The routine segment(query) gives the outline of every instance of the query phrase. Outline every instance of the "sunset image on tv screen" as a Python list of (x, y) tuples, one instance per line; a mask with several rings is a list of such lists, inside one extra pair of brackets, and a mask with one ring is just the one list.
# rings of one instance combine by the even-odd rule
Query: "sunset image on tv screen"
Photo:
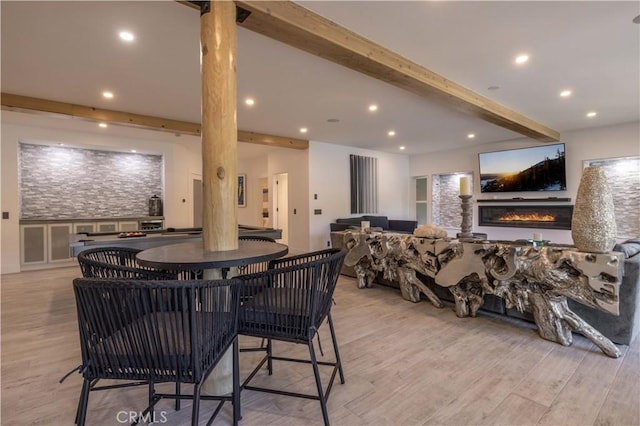
[(527, 148), (484, 153), (479, 153), (481, 188), (481, 192), (509, 192), (532, 191), (561, 191), (566, 189), (565, 154), (564, 143)]

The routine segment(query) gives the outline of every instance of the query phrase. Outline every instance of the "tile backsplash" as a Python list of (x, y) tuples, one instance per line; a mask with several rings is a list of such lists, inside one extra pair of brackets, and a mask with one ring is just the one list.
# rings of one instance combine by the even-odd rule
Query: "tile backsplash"
[(148, 216), (148, 200), (154, 193), (162, 197), (162, 179), (163, 163), (161, 155), (153, 155), (73, 148), (58, 146), (20, 143), (19, 156), (19, 178), (21, 219), (50, 219)]
[(435, 174), (432, 178), (432, 206), (433, 214), (432, 219), (434, 224), (443, 227), (460, 229), (461, 223), (461, 213), (462, 215), (461, 201), (459, 197), (460, 187), (460, 176), (466, 176), (471, 177), (471, 188), (473, 188), (473, 178), (471, 173), (453, 173), (449, 174)]

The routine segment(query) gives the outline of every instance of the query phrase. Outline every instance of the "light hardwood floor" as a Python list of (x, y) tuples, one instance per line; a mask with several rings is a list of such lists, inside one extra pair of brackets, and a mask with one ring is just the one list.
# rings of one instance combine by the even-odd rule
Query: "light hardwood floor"
[[(335, 384), (327, 405), (333, 425), (640, 425), (640, 342), (638, 338), (630, 347), (621, 346), (623, 357), (610, 359), (583, 337), (575, 336), (573, 347), (566, 347), (538, 338), (533, 324), (483, 313), (477, 318), (458, 319), (450, 307), (437, 309), (425, 302), (415, 304), (403, 300), (397, 290), (380, 286), (359, 291), (353, 278), (340, 277), (333, 313), (347, 384)], [(80, 274), (78, 267), (5, 275), (1, 276), (2, 340), (1, 421), (3, 425), (72, 425), (82, 378), (76, 372), (61, 385), (57, 381), (80, 362), (75, 308), (71, 280)], [(242, 395), (243, 425), (321, 425), (320, 407), (315, 401), (245, 391)], [(146, 405), (145, 387), (92, 393), (89, 403), (88, 425), (117, 425), (119, 411), (138, 411)], [(260, 375), (256, 383), (286, 387), (290, 390), (313, 392), (315, 388), (310, 366), (275, 362), (273, 376)], [(158, 419), (172, 425), (189, 424), (191, 403), (185, 400), (182, 411), (175, 412), (170, 401), (162, 401), (157, 408)], [(305, 355), (306, 346), (275, 343), (275, 351), (291, 355)], [(331, 342), (327, 326), (320, 331), (325, 358), (332, 359)], [(255, 355), (241, 354), (242, 376), (246, 376), (255, 361)], [(227, 405), (214, 424), (230, 424), (230, 409)], [(201, 403), (201, 424), (205, 424), (212, 403)], [(243, 338), (242, 345), (254, 343)]]

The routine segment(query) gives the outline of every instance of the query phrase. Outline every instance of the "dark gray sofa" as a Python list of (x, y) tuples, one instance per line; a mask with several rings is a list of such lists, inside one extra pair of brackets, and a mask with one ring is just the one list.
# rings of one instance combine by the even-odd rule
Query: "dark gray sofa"
[(384, 216), (363, 215), (365, 216), (337, 219), (336, 222), (330, 224), (330, 232), (343, 231), (355, 227), (360, 228), (362, 221), (369, 221), (372, 228), (380, 228), (384, 231), (402, 233), (412, 234), (417, 225), (417, 221), (411, 220), (391, 220)]
[[(629, 345), (640, 332), (640, 239), (632, 239), (616, 245), (612, 251), (622, 252), (625, 256), (623, 268), (623, 276), (619, 291), (619, 312), (618, 316), (584, 305), (571, 299), (567, 300), (569, 308), (589, 324), (613, 342), (617, 344)], [(506, 311), (506, 315), (534, 322), (531, 312), (520, 312), (510, 307)]]
[(570, 309), (591, 325), (614, 343), (628, 345), (640, 333), (640, 239), (631, 239), (615, 246), (613, 250), (624, 253), (625, 257), (623, 269), (624, 275), (621, 283), (619, 295), (619, 317), (581, 304), (572, 300), (568, 301)]

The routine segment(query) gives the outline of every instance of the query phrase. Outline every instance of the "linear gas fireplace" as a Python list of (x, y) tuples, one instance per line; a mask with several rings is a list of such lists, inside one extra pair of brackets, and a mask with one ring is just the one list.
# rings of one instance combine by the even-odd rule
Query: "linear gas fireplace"
[(569, 205), (561, 206), (479, 206), (479, 226), (536, 228), (549, 229), (570, 230), (572, 216), (573, 206)]

